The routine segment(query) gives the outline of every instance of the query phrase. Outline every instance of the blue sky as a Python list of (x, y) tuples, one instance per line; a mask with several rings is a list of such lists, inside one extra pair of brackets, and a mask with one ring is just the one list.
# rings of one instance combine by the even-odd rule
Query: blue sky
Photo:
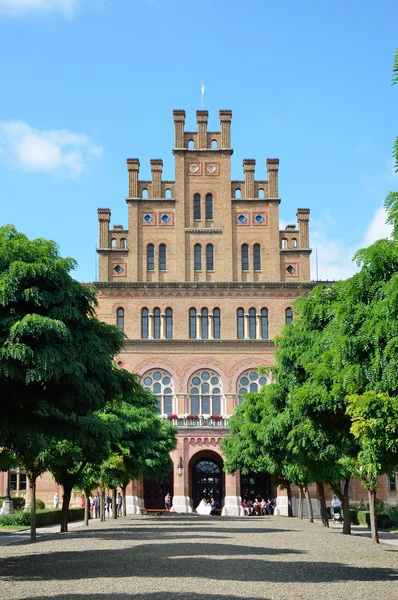
[(242, 158), (256, 158), (256, 178), (265, 178), (265, 158), (280, 158), (281, 225), (295, 222), (296, 207), (311, 208), (311, 243), (318, 248), (319, 278), (347, 277), (354, 269), (350, 259), (357, 248), (387, 234), (381, 207), (387, 192), (398, 189), (398, 177), (393, 173), (392, 144), (398, 132), (397, 116), (398, 88), (390, 86), (393, 57), (398, 43), (398, 2), (383, 0), (376, 5), (367, 0), (323, 2), (286, 0), (282, 2), (222, 0), (192, 2), (173, 0), (0, 0), (0, 54), (2, 58), (0, 108), (0, 191), (1, 223), (13, 223), (30, 237), (55, 238), (63, 255), (75, 257), (80, 265), (74, 276), (83, 281), (93, 281), (95, 273), (98, 207), (111, 207), (113, 223), (127, 224), (127, 178), (125, 158), (139, 156), (141, 163), (140, 178), (150, 178), (149, 158), (164, 158), (163, 179), (174, 179), (172, 109), (183, 108), (187, 111), (186, 129), (195, 128), (195, 111), (201, 107), (200, 82), (206, 81), (205, 108), (209, 110), (209, 128), (219, 130), (218, 109), (232, 109), (233, 179), (242, 179)]

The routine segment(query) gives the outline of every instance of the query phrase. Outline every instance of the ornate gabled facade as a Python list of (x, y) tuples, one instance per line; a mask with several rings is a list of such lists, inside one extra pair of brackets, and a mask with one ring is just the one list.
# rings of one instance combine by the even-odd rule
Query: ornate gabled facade
[(129, 498), (130, 510), (162, 507), (165, 493), (171, 492), (175, 511), (192, 511), (203, 497), (215, 497), (224, 514), (239, 514), (242, 495), (275, 495), (270, 478), (230, 476), (224, 473), (220, 440), (228, 434), (228, 419), (245, 392), (259, 389), (268, 380), (256, 372), (257, 366), (273, 364), (274, 350), (273, 339), (292, 318), (291, 302), (299, 295), (306, 295), (313, 285), (310, 281), (309, 209), (297, 209), (297, 224), (279, 230), (278, 159), (266, 159), (267, 179), (255, 180), (255, 159), (243, 159), (243, 180), (231, 181), (231, 110), (220, 110), (220, 132), (207, 131), (208, 111), (197, 111), (197, 132), (184, 131), (185, 112), (177, 109), (173, 114), (175, 130), (175, 181), (162, 181), (162, 159), (151, 159), (152, 181), (139, 180), (139, 159), (127, 159), (128, 183), (128, 228), (118, 225), (110, 227), (111, 211), (107, 208), (98, 209), (99, 229), (99, 318), (109, 323), (116, 323), (124, 329), (127, 339), (124, 350), (116, 360), (120, 366), (138, 374), (143, 385), (157, 395), (160, 413), (178, 427), (178, 447), (172, 454), (174, 470), (169, 479), (159, 482), (143, 481), (132, 484)]

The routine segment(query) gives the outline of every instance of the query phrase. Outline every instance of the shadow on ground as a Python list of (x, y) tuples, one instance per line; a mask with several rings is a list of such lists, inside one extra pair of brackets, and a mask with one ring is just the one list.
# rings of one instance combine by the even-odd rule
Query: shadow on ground
[[(258, 596), (254, 598), (246, 595), (232, 596), (230, 594), (226, 596), (217, 594), (216, 595), (200, 594), (189, 592), (180, 593), (172, 592), (153, 592), (155, 593), (133, 594), (114, 593), (98, 594), (95, 595), (96, 600), (182, 600), (259, 600)], [(87, 595), (77, 594), (66, 594), (46, 596), (41, 596), (39, 600), (87, 600), (88, 598), (92, 598), (91, 593), (87, 593)], [(37, 596), (33, 597), (23, 599), (25, 600), (37, 600)], [(261, 600), (269, 600), (264, 596)]]
[[(180, 579), (184, 577), (210, 579), (221, 581), (272, 582), (280, 583), (305, 582), (317, 583), (343, 581), (398, 581), (398, 570), (386, 568), (365, 568), (325, 562), (314, 562), (298, 560), (290, 561), (288, 556), (304, 554), (302, 551), (285, 548), (260, 548), (229, 544), (160, 543), (151, 545), (145, 544), (126, 549), (92, 549), (85, 551), (65, 551), (30, 555), (28, 560), (23, 556), (9, 557), (0, 561), (0, 568), (3, 581), (19, 581), (78, 580), (97, 577), (102, 578), (173, 578)], [(275, 560), (279, 556), (286, 560)]]

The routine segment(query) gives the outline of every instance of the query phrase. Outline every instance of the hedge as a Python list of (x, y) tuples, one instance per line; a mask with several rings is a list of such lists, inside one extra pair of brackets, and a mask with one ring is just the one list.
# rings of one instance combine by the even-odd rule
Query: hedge
[[(43, 527), (53, 525), (60, 524), (61, 520), (61, 510), (38, 510), (36, 514), (36, 527)], [(4, 526), (11, 525), (30, 526), (30, 512), (21, 512), (10, 515), (0, 515), (0, 525)], [(68, 521), (71, 522), (85, 519), (84, 518), (84, 508), (70, 508), (68, 511)]]
[[(387, 529), (393, 526), (393, 523), (389, 515), (385, 514), (376, 514), (377, 522), (377, 527), (383, 529)], [(370, 511), (357, 511), (357, 515), (359, 523), (364, 526), (370, 527)]]
[[(12, 498), (14, 510), (18, 511), (23, 510), (23, 509), (25, 505), (25, 498), (23, 497), (16, 497), (12, 497)], [(4, 496), (0, 496), (0, 508), (1, 508), (3, 504)]]

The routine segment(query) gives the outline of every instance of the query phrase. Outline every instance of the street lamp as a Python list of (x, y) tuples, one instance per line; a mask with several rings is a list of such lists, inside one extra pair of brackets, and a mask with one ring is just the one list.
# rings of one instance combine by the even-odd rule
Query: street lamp
[(177, 468), (178, 476), (181, 477), (182, 477), (183, 473), (183, 461), (181, 455), (179, 461)]

